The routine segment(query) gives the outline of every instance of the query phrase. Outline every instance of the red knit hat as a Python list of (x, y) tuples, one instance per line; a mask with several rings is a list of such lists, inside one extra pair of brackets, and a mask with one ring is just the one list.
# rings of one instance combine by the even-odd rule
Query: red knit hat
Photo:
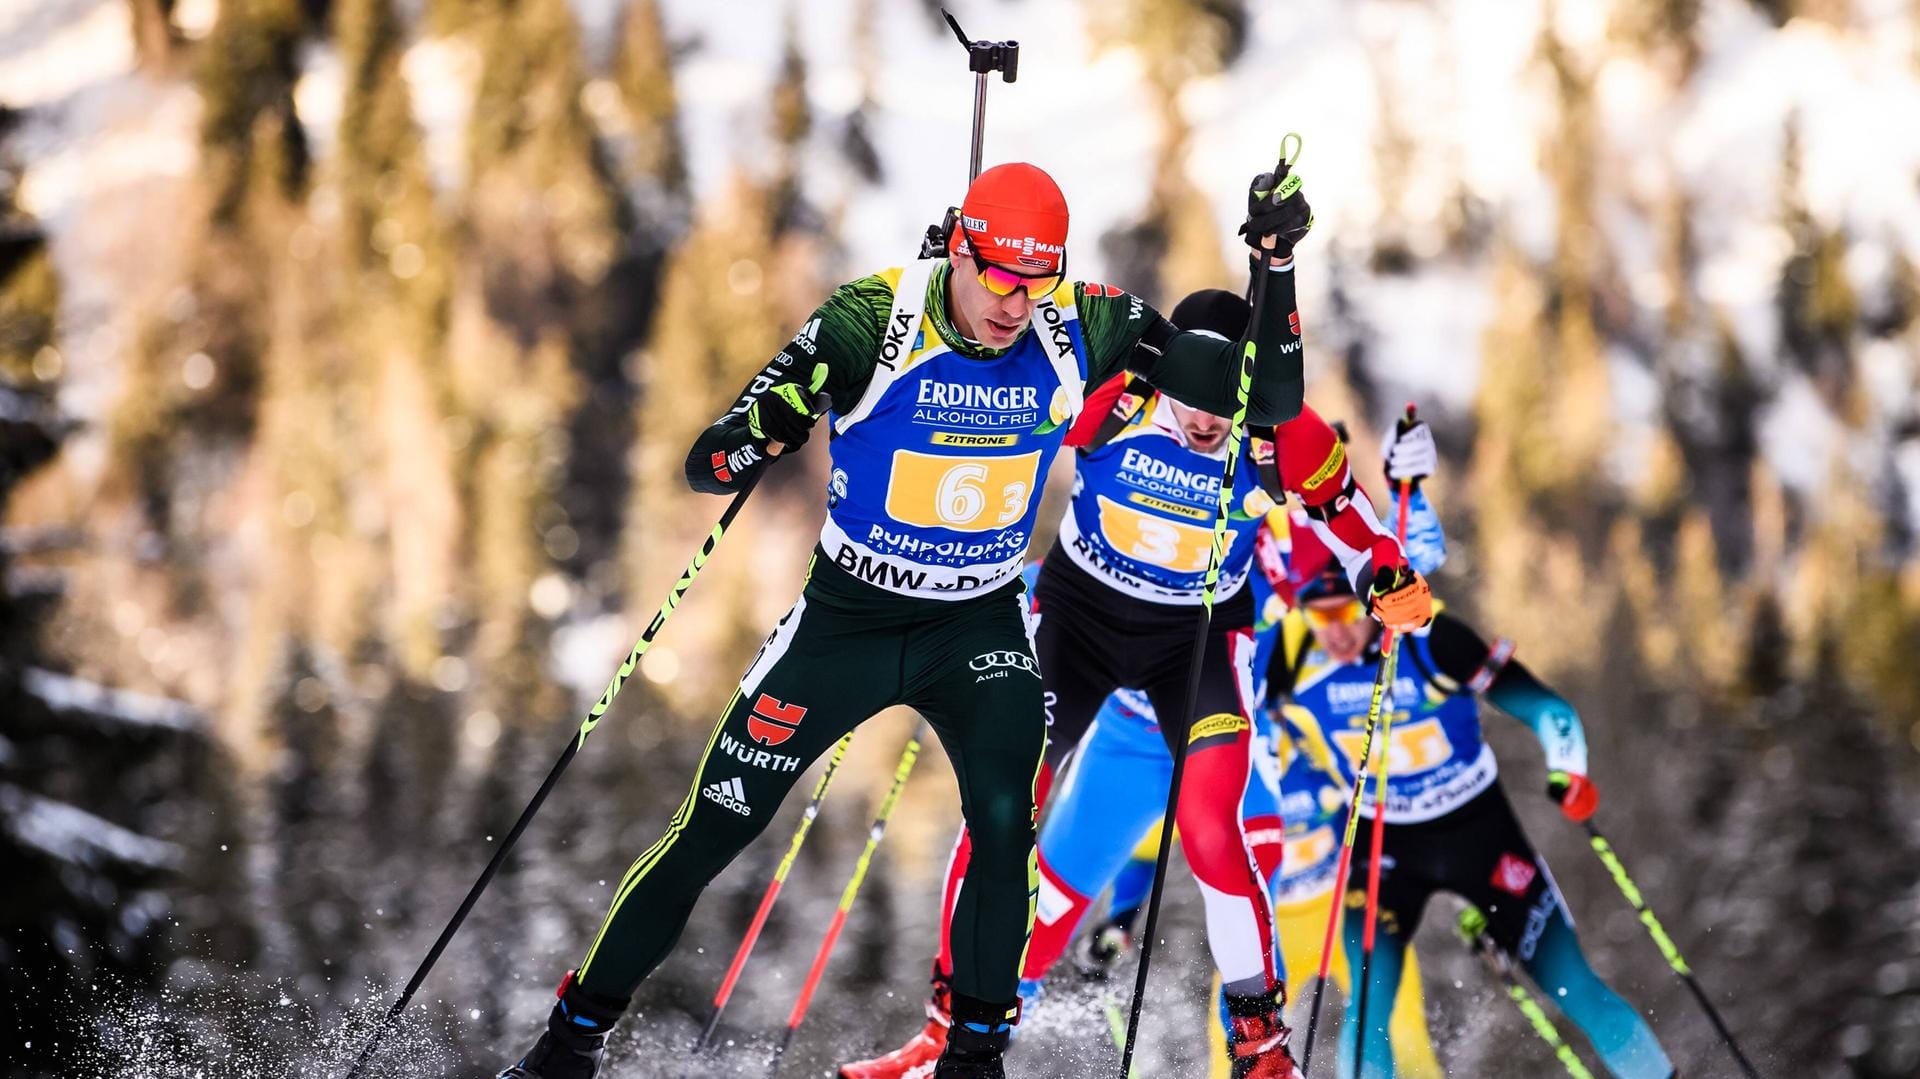
[(970, 252), (969, 240), (984, 260), (1027, 274), (1061, 270), (1069, 221), (1067, 204), (1057, 184), (1046, 172), (1031, 164), (1015, 162), (996, 166), (982, 172), (969, 188), (962, 205), (959, 226), (949, 240), (950, 251), (965, 254)]

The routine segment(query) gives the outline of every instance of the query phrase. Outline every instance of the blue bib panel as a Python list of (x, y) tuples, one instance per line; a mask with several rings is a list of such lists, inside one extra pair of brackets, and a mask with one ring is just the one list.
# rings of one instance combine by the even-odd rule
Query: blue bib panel
[[(1224, 454), (1204, 455), (1185, 446), (1169, 401), (1163, 397), (1101, 447), (1080, 457), (1071, 502), (1060, 528), (1059, 547), (1071, 561), (1114, 588), (1150, 602), (1200, 604), (1218, 506)], [(1244, 444), (1236, 470), (1227, 542), (1215, 598), (1231, 597), (1244, 585), (1252, 559), (1256, 530), (1273, 500), (1260, 487), (1256, 469)]]
[[(1450, 697), (1420, 677), (1412, 655), (1403, 655), (1397, 665), (1395, 683), (1386, 707), (1394, 710), (1386, 819), (1396, 824), (1433, 820), (1453, 810), (1494, 783), (1498, 765), (1482, 734), (1478, 701), (1469, 693)], [(1378, 661), (1334, 666), (1317, 647), (1307, 657), (1293, 689), (1293, 702), (1312, 714), (1333, 749), (1344, 782), (1351, 791), (1365, 739), (1365, 727)], [(1362, 812), (1371, 817), (1377, 768), (1382, 752), (1382, 739), (1375, 737), (1375, 770), (1363, 793)], [(1418, 632), (1405, 639), (1405, 646), (1418, 651), (1423, 666), (1433, 669), (1426, 633)]]
[[(1064, 438), (1086, 376), (1085, 344), (1073, 307), (1057, 308), (1065, 333), (1026, 332), (1005, 355), (977, 360), (950, 351), (924, 314), (906, 360), (878, 389), (878, 400), (847, 403), (859, 413), (845, 416), (836, 408), (827, 519), (820, 540), (827, 557), (847, 572), (888, 591), (937, 599), (964, 599), (991, 591), (1017, 575), (1030, 542), (1047, 471)], [(1052, 343), (1069, 344), (1080, 382), (1070, 389), (1061, 382)], [(1071, 302), (1070, 284), (1053, 298)]]

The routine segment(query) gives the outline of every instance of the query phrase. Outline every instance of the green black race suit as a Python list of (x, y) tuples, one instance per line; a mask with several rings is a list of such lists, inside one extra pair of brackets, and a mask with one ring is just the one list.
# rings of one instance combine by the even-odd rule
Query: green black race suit
[[(953, 764), (973, 845), (971, 867), (952, 920), (954, 991), (987, 1002), (1012, 1002), (1034, 910), (1034, 785), (1045, 742), (1045, 711), (1019, 576), (1048, 464), (1089, 391), (1130, 368), (1171, 396), (1213, 413), (1233, 413), (1241, 360), (1237, 346), (1217, 335), (1180, 332), (1137, 297), (1107, 286), (1071, 282), (1035, 305), (1031, 330), (1005, 351), (982, 350), (956, 333), (946, 315), (947, 262), (937, 260), (869, 276), (840, 287), (690, 451), (686, 473), (695, 490), (733, 491), (767, 462), (745, 416), (787, 369), (825, 363), (833, 433), (828, 517), (800, 598), (763, 645), (713, 731), (691, 787), (663, 836), (630, 867), (577, 976), (595, 994), (625, 999), (670, 950), (703, 888), (766, 826), (803, 769), (845, 733), (887, 705), (912, 705), (932, 724)], [(1255, 320), (1257, 357), (1249, 393), (1250, 422), (1281, 423), (1299, 411), (1302, 395), (1300, 343), (1291, 265), (1273, 273)]]

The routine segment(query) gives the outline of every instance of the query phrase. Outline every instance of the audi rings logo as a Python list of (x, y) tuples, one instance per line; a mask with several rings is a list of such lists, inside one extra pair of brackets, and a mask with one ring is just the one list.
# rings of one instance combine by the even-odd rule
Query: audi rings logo
[(1001, 650), (981, 654), (970, 660), (969, 667), (978, 673), (975, 682), (1004, 677), (1014, 668), (1039, 677), (1037, 662), (1029, 655), (1021, 651)]

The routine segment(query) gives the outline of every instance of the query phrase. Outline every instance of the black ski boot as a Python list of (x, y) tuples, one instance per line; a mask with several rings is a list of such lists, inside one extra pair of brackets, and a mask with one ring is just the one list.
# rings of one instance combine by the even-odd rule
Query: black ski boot
[(558, 1001), (549, 1014), (547, 1030), (520, 1061), (499, 1073), (496, 1079), (595, 1079), (611, 1029), (627, 1008), (626, 1002), (586, 992), (574, 982), (574, 972), (570, 971), (556, 993)]
[(1020, 1002), (993, 1004), (955, 992), (951, 999), (952, 1024), (946, 1049), (936, 1063), (932, 1079), (1005, 1079), (1002, 1058), (1020, 1014)]

